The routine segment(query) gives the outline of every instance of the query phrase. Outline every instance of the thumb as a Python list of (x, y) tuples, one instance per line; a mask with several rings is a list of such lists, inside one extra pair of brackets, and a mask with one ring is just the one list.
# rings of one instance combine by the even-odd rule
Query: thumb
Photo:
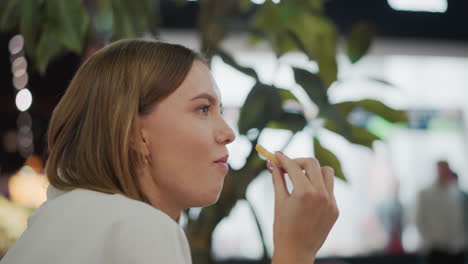
[(275, 200), (278, 201), (283, 200), (288, 197), (288, 192), (284, 176), (284, 172), (280, 170), (280, 168), (272, 162), (269, 160), (267, 160), (267, 166), (272, 175), (273, 184), (274, 186), (275, 196)]

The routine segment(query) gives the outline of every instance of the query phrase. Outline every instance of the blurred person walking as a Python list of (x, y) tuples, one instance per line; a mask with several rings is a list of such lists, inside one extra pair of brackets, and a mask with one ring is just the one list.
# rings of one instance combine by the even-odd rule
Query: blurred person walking
[(467, 194), (461, 191), (458, 185), (458, 175), (451, 170), (448, 162), (442, 160), (437, 162), (437, 179), (433, 184), (421, 191), (418, 195), (416, 217), (416, 222), (418, 229), (423, 241), (423, 250), (426, 255), (429, 264), (460, 264), (465, 263), (467, 243), (468, 198)]

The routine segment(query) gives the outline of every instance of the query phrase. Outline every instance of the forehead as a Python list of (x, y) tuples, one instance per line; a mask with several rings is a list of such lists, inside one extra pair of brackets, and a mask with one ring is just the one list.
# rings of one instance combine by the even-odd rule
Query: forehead
[(173, 99), (182, 100), (189, 100), (198, 95), (202, 93), (208, 93), (219, 101), (220, 97), (219, 91), (215, 82), (209, 69), (205, 64), (201, 62), (196, 60), (193, 64), (190, 70), (185, 79), (176, 91), (169, 97), (173, 97)]

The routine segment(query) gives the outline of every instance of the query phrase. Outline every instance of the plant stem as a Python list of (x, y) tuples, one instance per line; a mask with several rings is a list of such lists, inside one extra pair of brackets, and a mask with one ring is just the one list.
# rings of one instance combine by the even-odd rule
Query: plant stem
[(261, 263), (269, 263), (271, 260), (268, 255), (268, 249), (267, 251), (266, 243), (261, 225), (259, 219), (259, 218), (253, 205), (248, 199), (245, 199), (255, 220), (259, 233), (263, 248), (263, 254), (262, 258)]

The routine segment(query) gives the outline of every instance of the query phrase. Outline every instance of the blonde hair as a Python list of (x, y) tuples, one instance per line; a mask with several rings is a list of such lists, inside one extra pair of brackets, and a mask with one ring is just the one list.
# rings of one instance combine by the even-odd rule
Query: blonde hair
[(67, 190), (82, 188), (107, 193), (119, 193), (133, 199), (149, 203), (140, 186), (137, 173), (145, 158), (137, 149), (142, 140), (140, 135), (137, 116), (150, 113), (154, 106), (177, 89), (186, 77), (195, 59), (207, 63), (201, 55), (183, 46), (147, 40), (121, 40), (107, 46), (86, 60), (77, 71), (66, 92), (54, 110), (49, 124), (48, 135), (48, 155), (46, 165), (46, 174), (51, 185), (58, 189)]

